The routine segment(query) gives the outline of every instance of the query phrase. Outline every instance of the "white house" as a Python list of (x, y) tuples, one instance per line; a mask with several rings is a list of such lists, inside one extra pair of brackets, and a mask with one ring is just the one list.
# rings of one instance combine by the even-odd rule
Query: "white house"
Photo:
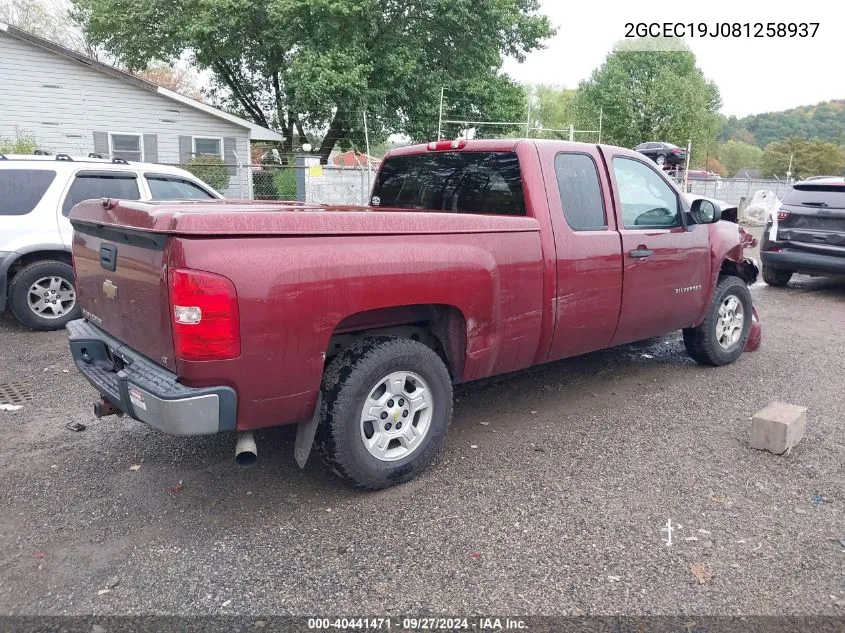
[(230, 175), (229, 186), (221, 192), (228, 197), (251, 198), (250, 141), (283, 141), (281, 134), (97, 61), (0, 21), (0, 137), (12, 138), (20, 134), (35, 136), (40, 150), (80, 155), (91, 153), (109, 154), (129, 160), (168, 164), (185, 164), (196, 154), (216, 154), (227, 164)]

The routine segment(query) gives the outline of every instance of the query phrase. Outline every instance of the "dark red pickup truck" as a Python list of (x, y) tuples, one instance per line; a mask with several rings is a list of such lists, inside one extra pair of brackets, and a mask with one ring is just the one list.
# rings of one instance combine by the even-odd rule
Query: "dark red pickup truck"
[(687, 204), (671, 182), (643, 155), (617, 147), (534, 140), (442, 141), (394, 150), (383, 161), (368, 207), (332, 207), (301, 203), (87, 201), (73, 208), (73, 258), (84, 319), (67, 324), (75, 364), (103, 397), (95, 407), (98, 416), (122, 412), (171, 434), (198, 434), (239, 431), (237, 453), (244, 462), (256, 457), (252, 430), (298, 422), (297, 459), (302, 465), (313, 445), (332, 468), (362, 488), (377, 488), (408, 480), (432, 462), (452, 416), (452, 385), (679, 330), (692, 358), (706, 365), (726, 365), (760, 344), (760, 327), (747, 285), (755, 281), (758, 267), (742, 254), (748, 237), (737, 224), (719, 220), (719, 211), (706, 199)]

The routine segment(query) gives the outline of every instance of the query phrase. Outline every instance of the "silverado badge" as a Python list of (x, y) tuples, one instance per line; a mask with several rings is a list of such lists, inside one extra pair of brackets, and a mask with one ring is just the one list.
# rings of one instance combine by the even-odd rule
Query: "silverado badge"
[(107, 298), (111, 300), (115, 300), (117, 296), (118, 291), (118, 287), (114, 283), (109, 280), (104, 280), (102, 287), (103, 293)]

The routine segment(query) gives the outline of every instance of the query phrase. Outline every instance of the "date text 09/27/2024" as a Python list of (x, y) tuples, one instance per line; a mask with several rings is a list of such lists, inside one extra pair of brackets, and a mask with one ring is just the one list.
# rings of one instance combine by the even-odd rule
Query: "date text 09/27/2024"
[(697, 37), (748, 38), (798, 38), (816, 37), (820, 23), (798, 23), (770, 22), (766, 23), (734, 22), (716, 22), (712, 23), (700, 22), (679, 23), (671, 22), (660, 23), (625, 23), (625, 38), (657, 37), (670, 38)]

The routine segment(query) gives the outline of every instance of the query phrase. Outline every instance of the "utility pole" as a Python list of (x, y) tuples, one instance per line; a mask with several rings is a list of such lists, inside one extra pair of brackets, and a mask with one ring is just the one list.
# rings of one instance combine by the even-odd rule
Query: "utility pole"
[(688, 139), (687, 151), (684, 171), (683, 190), (685, 193), (688, 192), (688, 170), (690, 162), (691, 150), (691, 140)]
[(600, 145), (601, 141), (602, 128), (603, 114), (603, 107), (600, 107), (599, 125), (598, 128), (598, 142)]
[(572, 142), (574, 141), (574, 125), (570, 123), (569, 128), (569, 141)]
[(367, 167), (368, 197), (372, 190), (371, 176), (372, 174), (370, 148), (368, 133), (367, 119), (366, 110), (363, 111), (363, 120), (365, 139), (365, 144), (367, 156)]
[(437, 137), (438, 142), (442, 137), (441, 132), (442, 128), (443, 110), (444, 91), (444, 87), (441, 85), (440, 99), (439, 116)]
[(525, 138), (528, 138), (530, 131), (531, 102), (531, 96), (527, 89), (526, 91), (527, 103), (527, 112), (526, 123)]
[(793, 158), (794, 153), (791, 153), (790, 156), (789, 164), (786, 176), (787, 176), (787, 186), (789, 185), (790, 179), (792, 172), (791, 173)]

